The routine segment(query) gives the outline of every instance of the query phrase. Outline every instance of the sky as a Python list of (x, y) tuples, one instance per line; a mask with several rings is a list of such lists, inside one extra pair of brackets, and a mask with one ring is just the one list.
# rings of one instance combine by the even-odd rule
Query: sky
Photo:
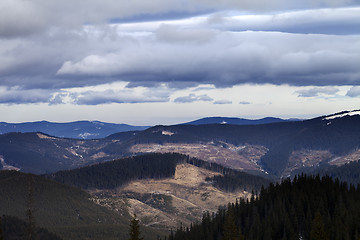
[(0, 122), (24, 122), (44, 120), (56, 122), (66, 122), (78, 120), (91, 120), (138, 125), (174, 124), (209, 116), (237, 117), (255, 119), (269, 116), (285, 118), (309, 118), (347, 110), (360, 109), (360, 0), (272, 0), (151, 0), (81, 0), (0, 0)]

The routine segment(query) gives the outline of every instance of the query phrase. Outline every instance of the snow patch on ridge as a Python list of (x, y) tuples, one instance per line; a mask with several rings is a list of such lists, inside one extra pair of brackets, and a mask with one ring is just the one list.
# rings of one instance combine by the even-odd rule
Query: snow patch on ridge
[(162, 134), (165, 135), (170, 136), (174, 135), (174, 133), (169, 131), (164, 131), (163, 129)]
[(96, 136), (100, 135), (96, 133), (92, 133), (84, 132), (86, 133), (82, 133), (77, 136), (81, 137), (79, 138), (86, 139), (91, 136)]
[(331, 120), (337, 118), (341, 118), (347, 116), (351, 116), (360, 115), (360, 110), (353, 110), (355, 111), (343, 112), (338, 114), (332, 115), (329, 116), (322, 119), (323, 120)]
[(2, 170), (13, 170), (18, 171), (21, 169), (7, 164), (6, 164), (4, 159), (2, 155), (0, 155), (0, 161), (3, 167)]

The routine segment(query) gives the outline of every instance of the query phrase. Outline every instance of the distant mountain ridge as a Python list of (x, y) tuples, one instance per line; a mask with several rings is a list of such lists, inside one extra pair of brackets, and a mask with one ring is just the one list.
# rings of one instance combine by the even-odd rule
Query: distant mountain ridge
[(115, 133), (121, 132), (134, 131), (140, 131), (149, 128), (149, 126), (134, 126), (126, 124), (120, 124), (108, 123), (97, 121), (79, 121), (64, 123), (57, 123), (45, 121), (40, 121), (36, 122), (14, 123), (0, 122), (0, 134), (3, 134), (11, 132), (20, 132), (24, 133), (29, 132), (41, 132), (53, 136), (65, 138), (88, 139), (92, 139), (103, 138)]
[(58, 138), (40, 133), (9, 133), (0, 135), (0, 169), (16, 169), (24, 172), (41, 173), (51, 173), (56, 171), (76, 168), (87, 165), (134, 155), (153, 152), (176, 152), (217, 163), (232, 168), (260, 172), (279, 177), (285, 177), (293, 173), (308, 172), (328, 164), (338, 166), (350, 161), (360, 160), (360, 110), (355, 111), (343, 112), (301, 121), (292, 121), (252, 125), (214, 124), (159, 126), (155, 126), (142, 131), (122, 132), (94, 140), (82, 140), (66, 138)]
[[(95, 139), (104, 138), (113, 134), (125, 132), (146, 130), (152, 126), (136, 126), (125, 124), (106, 123), (99, 121), (77, 121), (64, 123), (60, 123), (44, 121), (37, 121), (35, 122), (14, 123), (0, 122), (0, 134), (4, 134), (12, 132), (19, 132), (23, 133), (34, 132), (41, 132), (51, 136), (64, 138), (85, 139)], [(252, 120), (252, 119), (221, 117), (207, 117), (182, 124), (187, 125), (219, 124), (248, 125), (253, 125), (293, 121), (297, 120), (286, 120), (278, 118), (270, 117)]]
[(279, 118), (271, 117), (267, 117), (259, 119), (248, 119), (232, 117), (205, 117), (207, 118), (203, 118), (189, 122), (183, 124), (186, 125), (193, 125), (214, 124), (223, 124), (244, 125), (252, 125), (265, 124), (283, 122), (294, 121), (298, 121), (298, 119), (286, 120)]

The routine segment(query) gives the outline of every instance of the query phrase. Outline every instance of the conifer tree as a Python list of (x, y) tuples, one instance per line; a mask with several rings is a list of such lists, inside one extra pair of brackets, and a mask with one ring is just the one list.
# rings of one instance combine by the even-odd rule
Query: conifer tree
[(326, 232), (325, 233), (325, 229), (322, 217), (319, 211), (315, 215), (315, 217), (312, 223), (310, 235), (310, 240), (328, 240), (329, 238)]
[(0, 240), (4, 240), (2, 228), (2, 219), (0, 215)]
[(26, 214), (28, 218), (28, 240), (32, 240), (35, 239), (35, 222), (33, 212), (33, 207), (34, 195), (33, 197), (34, 192), (34, 188), (33, 183), (34, 185), (34, 180), (32, 176), (30, 175), (28, 175), (27, 184), (28, 182), (28, 190), (27, 205), (27, 209)]
[(140, 235), (140, 229), (139, 221), (136, 217), (136, 214), (134, 214), (134, 216), (130, 222), (129, 236), (129, 240), (143, 240), (142, 236), (141, 238)]
[(224, 228), (223, 237), (224, 240), (236, 240), (241, 239), (241, 236), (237, 229), (236, 224), (235, 216), (233, 207), (230, 205), (229, 205), (225, 215), (225, 220), (223, 228)]

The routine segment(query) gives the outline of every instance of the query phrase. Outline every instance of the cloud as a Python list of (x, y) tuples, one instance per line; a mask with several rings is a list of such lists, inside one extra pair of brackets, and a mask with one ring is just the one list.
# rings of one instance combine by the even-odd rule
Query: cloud
[(298, 94), (298, 97), (316, 97), (320, 95), (335, 95), (338, 91), (339, 93), (339, 89), (334, 87), (320, 87), (322, 88), (317, 87), (316, 88), (306, 89), (295, 91), (296, 94)]
[(144, 103), (169, 102), (169, 96), (172, 91), (163, 86), (154, 88), (141, 88), (143, 87), (127, 88), (125, 87), (126, 83), (116, 83), (112, 84), (101, 85), (94, 87), (89, 87), (86, 89), (76, 88), (78, 89), (69, 89), (67, 92), (69, 96), (69, 100), (72, 104), (81, 105), (95, 105), (115, 103)]
[(37, 89), (25, 90), (17, 88), (0, 88), (0, 103), (3, 104), (20, 104), (41, 103), (45, 103), (49, 102), (53, 95), (53, 92), (48, 90)]
[[(16, 0), (2, 0), (0, 6), (0, 87), (19, 90), (9, 91), (15, 95), (26, 90), (41, 90), (44, 96), (35, 97), (35, 93), (29, 94), (34, 98), (19, 97), (19, 102), (43, 102), (49, 99), (50, 104), (58, 104), (72, 100), (80, 104), (89, 104), (121, 102), (167, 101), (173, 89), (187, 89), (206, 84), (219, 88), (230, 87), (247, 83), (301, 86), (359, 85), (360, 71), (357, 63), (360, 62), (360, 7), (352, 7), (356, 1), (347, 1), (319, 0), (310, 2), (258, 1), (220, 1), (207, 0), (175, 1), (155, 0), (150, 3), (139, 0), (128, 2), (105, 0), (101, 2), (93, 0), (72, 2), (55, 0), (51, 1), (39, 0), (28, 1)], [(141, 87), (153, 90), (166, 86), (166, 95), (157, 99), (145, 94), (132, 97), (124, 92), (107, 92), (94, 89), (84, 91), (86, 87), (118, 82), (128, 82), (126, 88), (133, 89)], [(82, 95), (70, 96), (65, 91), (74, 88), (83, 88)], [(11, 100), (8, 94), (2, 101), (17, 102), (15, 98)], [(253, 15), (243, 14), (247, 8)], [(177, 12), (173, 19), (168, 13)], [(114, 18), (124, 23), (114, 23)], [(101, 98), (100, 92), (109, 96)], [(282, 13), (272, 14), (273, 9)], [(285, 12), (290, 9), (299, 11)]]
[(334, 35), (353, 34), (360, 34), (360, 10), (359, 6), (354, 8), (320, 9), (305, 10), (268, 15), (264, 14), (254, 15), (229, 15), (216, 13), (208, 16), (208, 17), (205, 21), (213, 28), (220, 30), (235, 31), (245, 31), (249, 30), (256, 31), (265, 31), (295, 33), (330, 34)]
[(273, 0), (275, 1), (257, 0), (256, 1), (250, 0), (241, 1), (233, 0), (220, 1), (210, 0), (176, 0), (172, 1), (164, 0), (155, 0), (151, 1), (137, 0), (127, 1), (105, 0), (101, 1), (95, 0), (82, 1), (54, 0), (50, 1), (40, 0), (25, 1), (21, 0), (2, 0), (0, 3), (0, 37), (20, 37), (34, 34), (50, 30), (54, 28), (67, 28), (75, 29), (85, 24), (103, 24), (115, 19), (134, 22), (153, 21), (158, 20), (162, 21), (171, 18), (169, 13), (173, 13), (178, 18), (182, 18), (199, 15), (199, 13), (218, 12), (224, 11), (230, 9), (255, 13), (281, 11), (290, 11), (306, 9), (328, 8), (353, 7), (359, 4), (357, 0), (335, 0), (293, 1)]
[(224, 99), (223, 100), (219, 100), (214, 102), (214, 104), (232, 104), (232, 101)]
[(359, 86), (355, 86), (353, 87), (347, 92), (346, 96), (353, 97), (360, 97), (360, 88)]
[(190, 103), (200, 101), (212, 101), (214, 100), (210, 97), (204, 94), (205, 95), (200, 95), (190, 94), (187, 96), (179, 97), (174, 100), (174, 102), (179, 103)]
[(210, 41), (215, 37), (216, 37), (216, 33), (214, 30), (208, 29), (181, 29), (177, 26), (175, 26), (167, 24), (162, 24), (156, 31), (155, 33), (157, 38), (161, 41), (171, 42), (190, 43), (201, 44)]
[(160, 82), (164, 83), (175, 82), (196, 82), (200, 84), (213, 84), (218, 87), (227, 87), (245, 83), (262, 83), (300, 85), (313, 85), (317, 86), (330, 85), (353, 85), (359, 82), (360, 70), (357, 64), (360, 60), (360, 43), (360, 38), (356, 36), (299, 35), (280, 33), (256, 32), (241, 32), (235, 33), (223, 32), (217, 34), (216, 41), (211, 41), (200, 45), (188, 45), (180, 43), (163, 43), (154, 41), (151, 35), (143, 38), (139, 38), (137, 42), (126, 44), (126, 48), (122, 48), (106, 54), (89, 55), (78, 61), (69, 60), (65, 62), (57, 72), (58, 77), (75, 78), (83, 76), (114, 77), (131, 82)]
[(75, 97), (74, 103), (80, 105), (96, 105), (114, 103), (146, 103), (153, 102), (168, 102), (169, 100), (168, 96), (157, 95), (149, 94), (150, 93), (144, 94), (137, 94), (132, 91), (122, 90), (124, 91), (105, 90), (107, 91), (90, 91), (79, 94)]
[(252, 102), (245, 101), (240, 101), (239, 104), (246, 105), (252, 104), (250, 103)]

